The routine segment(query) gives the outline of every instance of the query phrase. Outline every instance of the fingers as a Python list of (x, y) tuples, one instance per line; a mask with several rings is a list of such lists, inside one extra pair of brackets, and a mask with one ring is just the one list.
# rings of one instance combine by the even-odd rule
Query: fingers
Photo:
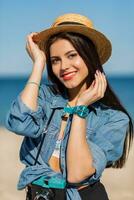
[(27, 36), (27, 46), (31, 46), (31, 45), (35, 44), (33, 41), (32, 37), (35, 35), (39, 34), (35, 32), (33, 32), (28, 35)]
[(95, 84), (95, 80), (93, 80), (93, 81), (88, 89), (88, 91), (89, 91), (93, 89)]
[(99, 77), (97, 72), (96, 70), (95, 77), (95, 84), (94, 89), (97, 94), (99, 87)]
[(104, 73), (102, 73), (102, 77), (104, 82), (103, 81), (104, 85), (104, 93), (106, 91), (107, 85), (107, 81)]
[(98, 69), (95, 74), (95, 79), (90, 86), (88, 90), (89, 91), (91, 91), (92, 90), (96, 99), (96, 100), (104, 97), (105, 91), (106, 91), (107, 83), (106, 78), (103, 72), (102, 74)]
[(95, 76), (97, 80), (97, 86), (96, 95), (97, 99), (100, 99), (101, 98), (102, 86), (102, 81), (101, 76), (99, 72), (100, 71), (96, 71), (96, 75)]
[(39, 34), (37, 32), (34, 32), (30, 33), (27, 37), (30, 42), (33, 42), (32, 36), (33, 38), (33, 36)]
[(30, 32), (32, 33), (28, 34), (26, 40), (27, 38), (26, 45), (26, 50), (30, 57), (32, 58), (33, 54), (32, 56), (32, 52), (33, 50), (32, 49), (36, 46), (38, 46), (33, 42), (32, 38), (33, 36), (39, 34), (36, 32)]
[(99, 71), (97, 71), (96, 74), (97, 74), (96, 77), (98, 80), (97, 84), (98, 82), (97, 95), (98, 93), (98, 98), (103, 98), (104, 96), (104, 95), (106, 88), (107, 83), (106, 80), (104, 73), (102, 73)]

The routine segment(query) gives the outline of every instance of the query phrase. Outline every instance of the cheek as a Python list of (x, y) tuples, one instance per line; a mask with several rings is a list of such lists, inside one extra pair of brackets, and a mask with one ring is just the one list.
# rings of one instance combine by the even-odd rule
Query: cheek
[(86, 74), (87, 76), (88, 72), (89, 74), (88, 69), (86, 65), (83, 61), (79, 60), (78, 59), (75, 63), (75, 66), (82, 74)]
[(79, 67), (79, 65), (80, 67), (82, 63), (80, 59), (77, 59), (75, 62), (75, 66)]
[(56, 68), (52, 67), (52, 71), (56, 76), (57, 72)]
[(80, 68), (85, 65), (85, 64), (81, 58), (77, 59), (76, 59), (74, 63), (76, 67)]
[(60, 73), (58, 69), (54, 68), (52, 68), (52, 71), (55, 76), (59, 79), (60, 79), (59, 74)]

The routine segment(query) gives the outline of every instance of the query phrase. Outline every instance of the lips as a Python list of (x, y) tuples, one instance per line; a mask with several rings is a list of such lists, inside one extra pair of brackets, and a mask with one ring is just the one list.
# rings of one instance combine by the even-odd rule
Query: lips
[(63, 79), (65, 80), (69, 80), (73, 78), (77, 72), (78, 71), (74, 71), (72, 72), (64, 73), (62, 76)]

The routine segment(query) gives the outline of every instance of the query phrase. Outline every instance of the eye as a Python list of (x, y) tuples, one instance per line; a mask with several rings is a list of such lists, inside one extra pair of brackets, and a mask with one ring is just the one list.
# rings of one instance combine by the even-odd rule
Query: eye
[(57, 58), (55, 58), (51, 60), (51, 64), (54, 65), (58, 63), (59, 59)]
[(77, 56), (77, 53), (73, 53), (68, 56), (71, 60), (72, 58)]

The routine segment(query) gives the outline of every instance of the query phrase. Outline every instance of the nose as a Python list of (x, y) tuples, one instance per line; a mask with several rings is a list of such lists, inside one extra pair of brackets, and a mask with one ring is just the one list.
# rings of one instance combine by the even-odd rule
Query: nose
[(66, 60), (68, 59), (62, 59), (61, 62), (61, 70), (65, 70), (69, 68), (70, 65), (68, 61)]

